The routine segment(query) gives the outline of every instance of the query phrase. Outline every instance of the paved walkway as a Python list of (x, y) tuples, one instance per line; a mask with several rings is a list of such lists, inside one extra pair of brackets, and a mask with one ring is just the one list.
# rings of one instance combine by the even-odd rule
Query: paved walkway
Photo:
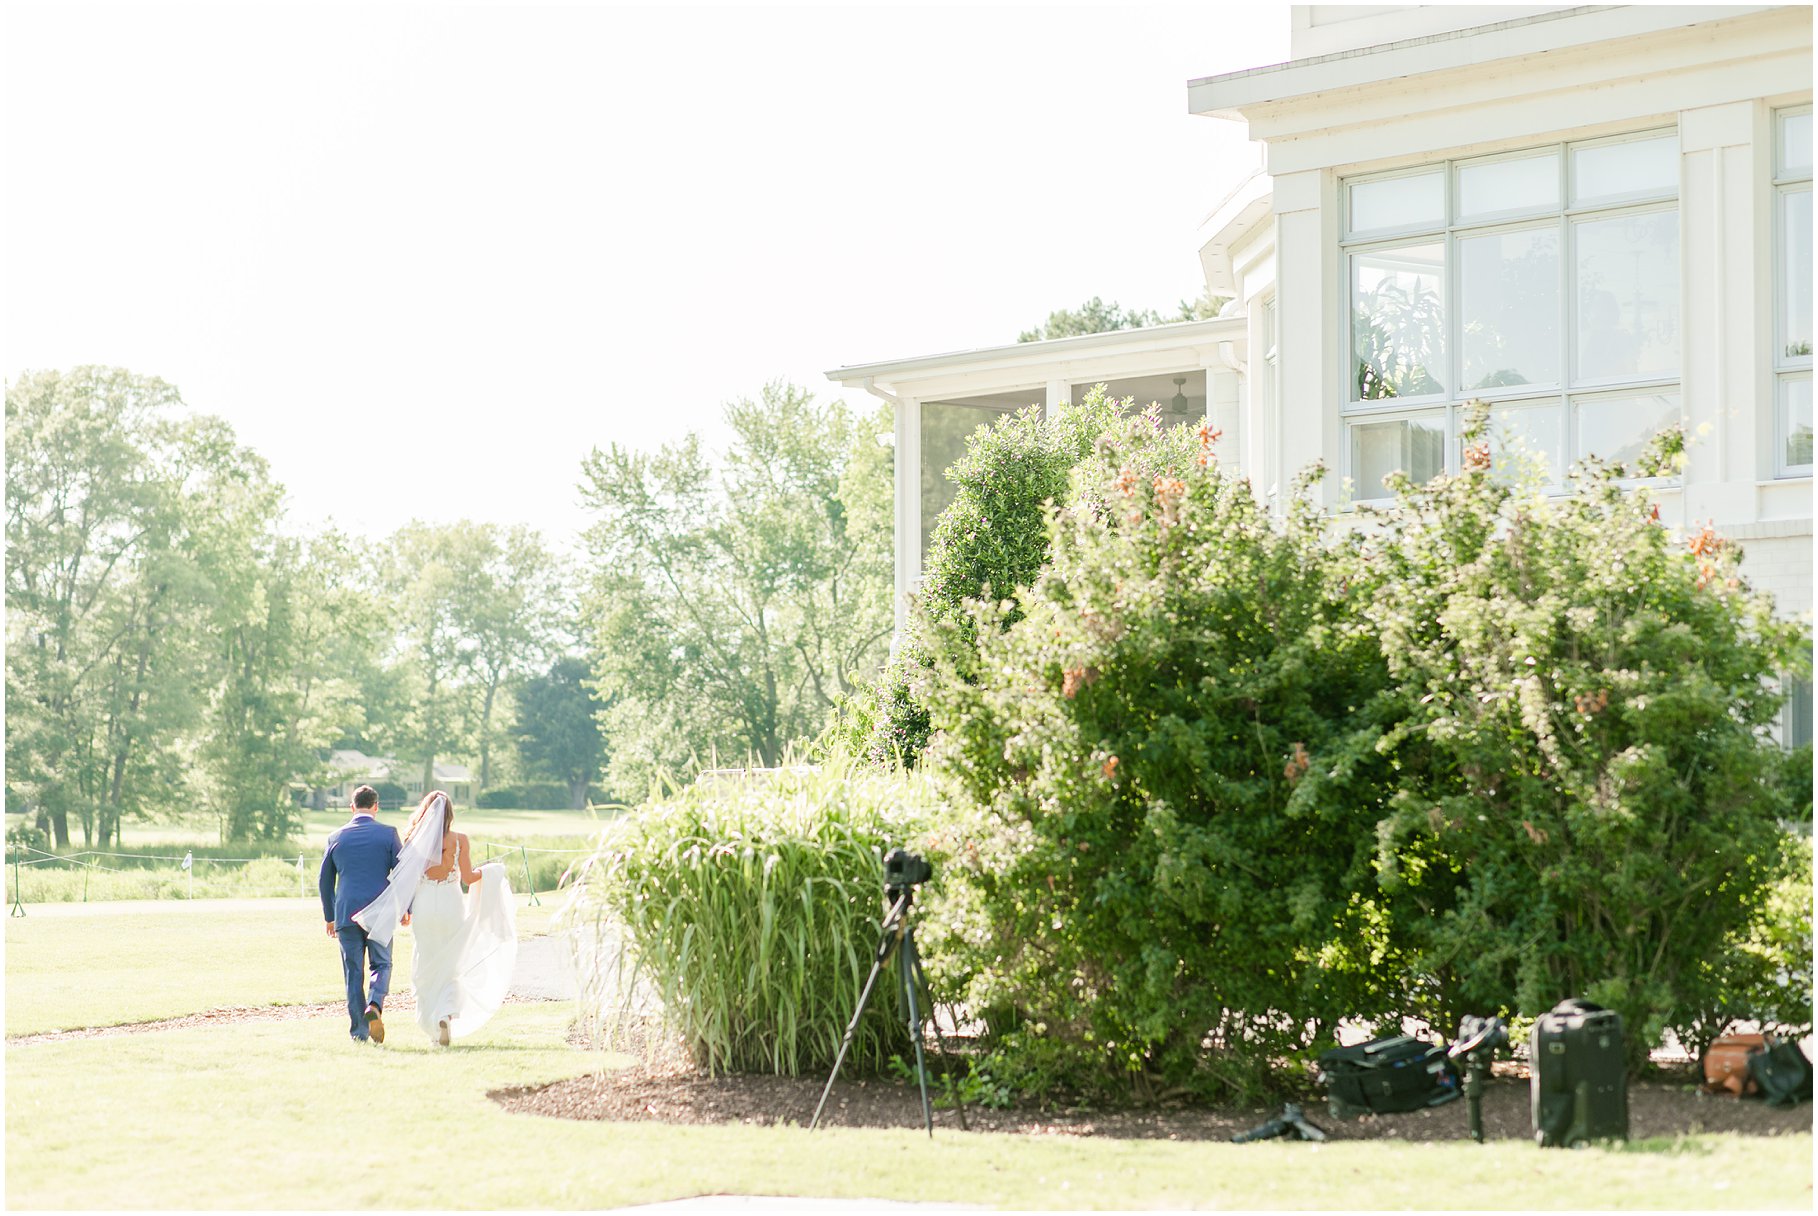
[(622, 1212), (676, 1214), (680, 1216), (724, 1212), (749, 1213), (785, 1212), (872, 1213), (951, 1212), (984, 1210), (975, 1206), (872, 1199), (837, 1199), (759, 1196), (718, 1195), (614, 1209)]

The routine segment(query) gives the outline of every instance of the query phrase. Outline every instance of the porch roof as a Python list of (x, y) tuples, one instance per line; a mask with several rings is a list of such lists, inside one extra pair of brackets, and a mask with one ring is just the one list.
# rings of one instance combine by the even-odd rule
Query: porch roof
[(958, 377), (1007, 381), (1019, 378), (1034, 384), (1062, 378), (1080, 382), (1094, 377), (1124, 375), (1134, 364), (1189, 361), (1198, 366), (1209, 366), (1219, 345), (1244, 341), (1246, 319), (1240, 312), (1215, 318), (967, 350), (841, 367), (826, 372), (827, 378), (844, 386), (912, 393), (920, 386), (937, 387)]

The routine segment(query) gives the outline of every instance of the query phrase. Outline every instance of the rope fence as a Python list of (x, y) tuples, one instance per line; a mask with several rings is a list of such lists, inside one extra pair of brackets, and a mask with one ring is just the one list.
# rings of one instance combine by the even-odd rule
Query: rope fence
[[(187, 898), (194, 899), (194, 869), (204, 864), (226, 867), (272, 862), (296, 866), (299, 898), (312, 894), (310, 855), (302, 852), (295, 856), (235, 857), (196, 856), (192, 850), (182, 855), (130, 853), (88, 849), (66, 854), (53, 853), (29, 845), (9, 844), (7, 860), (13, 869), (11, 917), (26, 916), (21, 879), (25, 868), (50, 865), (83, 872), (82, 903), (89, 901), (89, 878), (93, 873), (158, 875), (163, 868), (150, 865), (110, 865), (96, 859), (176, 863), (176, 871), (187, 878)], [(482, 865), (518, 853), (530, 905), (542, 904), (530, 864), (530, 854), (555, 857), (577, 857), (592, 854), (593, 848), (546, 848), (518, 843), (480, 840), (475, 842), (487, 851)]]

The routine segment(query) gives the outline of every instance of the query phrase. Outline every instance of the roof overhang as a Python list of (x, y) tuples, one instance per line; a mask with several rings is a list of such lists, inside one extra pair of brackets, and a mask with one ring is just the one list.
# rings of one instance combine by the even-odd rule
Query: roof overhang
[(926, 397), (1036, 387), (1057, 380), (1079, 383), (1162, 370), (1225, 366), (1221, 352), (1244, 340), (1246, 321), (1240, 313), (1210, 319), (839, 367), (825, 374), (839, 385), (895, 396)]
[(1784, 7), (1763, 5), (1643, 5), (1635, 6), (1586, 6), (1193, 80), (1187, 86), (1190, 113), (1242, 120), (1248, 108), (1522, 57), (1767, 12)]
[(1236, 250), (1250, 241), (1272, 215), (1273, 183), (1268, 175), (1259, 171), (1242, 181), (1201, 222), (1198, 228), (1199, 254), (1208, 289), (1215, 293), (1240, 298), (1246, 296), (1234, 256)]

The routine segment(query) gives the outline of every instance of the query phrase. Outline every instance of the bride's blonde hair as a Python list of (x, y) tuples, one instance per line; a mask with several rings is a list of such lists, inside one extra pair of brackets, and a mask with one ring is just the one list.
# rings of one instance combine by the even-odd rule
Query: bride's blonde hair
[(428, 818), (437, 800), (441, 799), (445, 806), (445, 811), (442, 829), (444, 833), (451, 829), (454, 818), (452, 801), (445, 792), (438, 790), (428, 792), (412, 816), (402, 837), (403, 841), (408, 841)]

